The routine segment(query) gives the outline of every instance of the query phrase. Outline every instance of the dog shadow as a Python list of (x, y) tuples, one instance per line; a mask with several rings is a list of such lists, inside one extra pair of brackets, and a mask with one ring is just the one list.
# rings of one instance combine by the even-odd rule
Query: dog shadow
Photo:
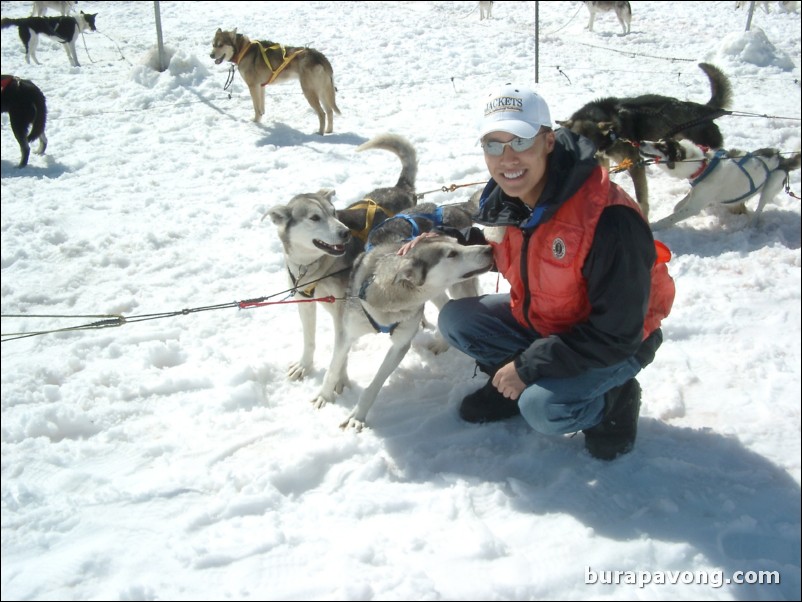
[(799, 249), (802, 245), (802, 228), (800, 228), (799, 215), (793, 211), (775, 208), (762, 212), (756, 222), (750, 220), (750, 216), (730, 214), (726, 207), (708, 207), (714, 221), (709, 229), (692, 226), (685, 222), (655, 232), (654, 237), (667, 245), (675, 256), (687, 254), (702, 257), (713, 257), (735, 250), (748, 253), (779, 244), (791, 249)]
[[(697, 552), (729, 578), (737, 571), (779, 571), (781, 585), (739, 585), (728, 590), (737, 599), (798, 599), (800, 588), (800, 486), (786, 471), (741, 444), (738, 440), (707, 429), (677, 427), (652, 418), (641, 418), (635, 451), (612, 462), (596, 461), (584, 450), (583, 436), (550, 437), (537, 434), (519, 417), (499, 423), (469, 426), (457, 416), (456, 404), (469, 388), (447, 383), (442, 390), (433, 384), (430, 399), (412, 398), (400, 383), (383, 392), (370, 417), (370, 426), (383, 443), (401, 474), (411, 481), (451, 488), (462, 482), (481, 521), (483, 508), (494, 508), (505, 501), (520, 512), (533, 517), (533, 529), (554, 514), (569, 515), (596, 534), (618, 542), (645, 540), (674, 543), (693, 549), (682, 552), (690, 568)], [(575, 557), (578, 573), (592, 562), (579, 551)], [(594, 567), (603, 570), (632, 569), (633, 561), (622, 561), (622, 566)], [(431, 379), (419, 368), (410, 370), (409, 378)], [(472, 485), (496, 483), (492, 491)], [(445, 408), (443, 398), (451, 400)], [(573, 537), (581, 537), (581, 528)]]
[(306, 134), (280, 122), (275, 122), (271, 124), (258, 124), (265, 132), (264, 136), (257, 140), (256, 145), (258, 147), (271, 145), (280, 148), (298, 146), (313, 142), (328, 144), (337, 144), (353, 146), (359, 146), (369, 139), (353, 133), (332, 133), (321, 136), (317, 132)]
[(44, 158), (46, 165), (42, 166), (32, 164), (36, 161), (41, 161), (41, 158), (35, 157), (32, 152), (31, 160), (24, 168), (18, 168), (16, 162), (0, 160), (0, 175), (3, 179), (20, 178), (56, 178), (70, 171), (67, 167), (46, 154)]

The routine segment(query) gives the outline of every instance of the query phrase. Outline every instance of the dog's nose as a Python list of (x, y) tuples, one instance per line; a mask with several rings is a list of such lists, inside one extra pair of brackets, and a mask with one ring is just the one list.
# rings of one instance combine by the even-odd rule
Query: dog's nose
[(348, 228), (344, 230), (340, 231), (340, 237), (343, 241), (347, 241), (350, 237), (351, 236), (351, 232)]
[(215, 57), (214, 52), (210, 53), (210, 58), (214, 59)]

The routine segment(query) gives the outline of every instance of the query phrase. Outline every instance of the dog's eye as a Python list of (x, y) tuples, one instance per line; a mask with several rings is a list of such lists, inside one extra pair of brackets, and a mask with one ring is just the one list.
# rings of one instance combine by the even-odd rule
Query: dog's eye
[(317, 222), (321, 221), (321, 217), (318, 215), (311, 215), (310, 218), (311, 221)]
[(449, 258), (453, 258), (457, 257), (458, 253), (456, 252), (458, 251), (452, 250), (448, 252), (447, 257)]

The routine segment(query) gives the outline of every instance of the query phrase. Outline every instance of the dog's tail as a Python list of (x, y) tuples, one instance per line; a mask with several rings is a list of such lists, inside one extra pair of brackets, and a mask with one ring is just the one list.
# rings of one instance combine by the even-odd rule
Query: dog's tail
[(334, 83), (333, 74), (331, 77), (331, 89), (330, 94), (331, 96), (329, 104), (331, 105), (333, 111), (339, 115), (342, 114), (336, 104), (336, 95), (337, 89)]
[(732, 100), (732, 89), (728, 78), (724, 73), (712, 64), (704, 63), (699, 63), (699, 67), (703, 70), (710, 80), (711, 90), (711, 97), (706, 104), (711, 107), (724, 109), (728, 107)]
[(386, 150), (393, 153), (400, 159), (402, 166), (402, 170), (396, 186), (408, 188), (414, 191), (415, 187), (418, 166), (416, 152), (413, 146), (407, 140), (400, 136), (393, 134), (381, 134), (366, 142), (359, 146), (356, 150), (359, 152), (370, 149), (377, 149)]
[(28, 141), (32, 142), (40, 138), (43, 134), (45, 129), (47, 114), (46, 100), (44, 95), (38, 87), (32, 87), (31, 94), (33, 103), (36, 113), (30, 132), (28, 136)]

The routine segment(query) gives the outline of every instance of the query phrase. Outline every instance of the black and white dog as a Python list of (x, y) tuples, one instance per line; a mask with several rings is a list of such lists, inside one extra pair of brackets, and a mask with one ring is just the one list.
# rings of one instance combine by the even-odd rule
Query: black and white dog
[(673, 225), (700, 212), (708, 206), (717, 203), (727, 205), (737, 213), (745, 212), (745, 201), (754, 196), (759, 195), (758, 205), (750, 221), (756, 221), (767, 202), (775, 197), (788, 177), (789, 172), (800, 168), (800, 152), (795, 152), (784, 158), (775, 148), (763, 148), (750, 153), (733, 149), (727, 150), (702, 147), (687, 139), (681, 140), (668, 139), (656, 141), (640, 141), (639, 152), (643, 158), (653, 161), (668, 174), (674, 177), (689, 180), (692, 189), (675, 207), (671, 214), (651, 224), (651, 229), (656, 231)]
[(75, 43), (79, 35), (86, 30), (96, 31), (95, 20), (96, 14), (87, 14), (82, 12), (75, 16), (47, 17), (3, 18), (0, 22), (0, 28), (17, 26), (19, 35), (26, 49), (26, 62), (30, 64), (30, 59), (39, 64), (36, 54), (39, 36), (43, 35), (63, 44), (71, 65), (76, 67), (80, 66), (76, 52)]
[(45, 96), (39, 88), (30, 81), (13, 76), (2, 74), (1, 78), (2, 92), (2, 113), (9, 113), (11, 127), (20, 147), (21, 159), (18, 167), (25, 167), (28, 162), (30, 151), (30, 143), (38, 139), (40, 144), (36, 154), (43, 154), (47, 145), (47, 139), (45, 135), (46, 116), (47, 112)]

